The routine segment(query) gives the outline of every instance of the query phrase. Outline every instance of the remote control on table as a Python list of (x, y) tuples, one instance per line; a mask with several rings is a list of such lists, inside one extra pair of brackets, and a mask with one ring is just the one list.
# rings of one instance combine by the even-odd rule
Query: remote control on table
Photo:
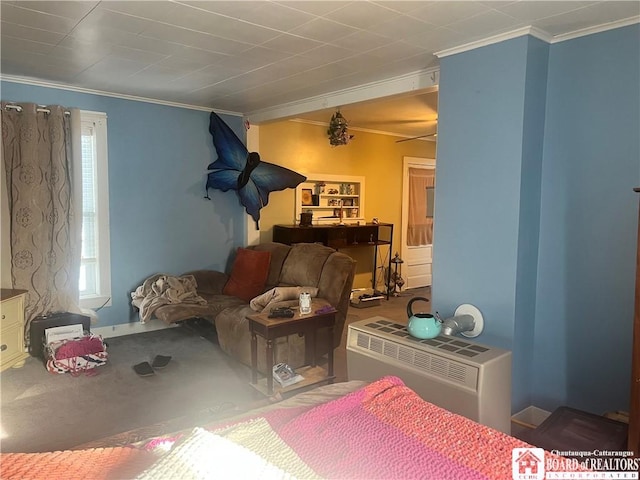
[(269, 315), (268, 318), (292, 318), (294, 315), (294, 311), (288, 308), (278, 308), (272, 310)]

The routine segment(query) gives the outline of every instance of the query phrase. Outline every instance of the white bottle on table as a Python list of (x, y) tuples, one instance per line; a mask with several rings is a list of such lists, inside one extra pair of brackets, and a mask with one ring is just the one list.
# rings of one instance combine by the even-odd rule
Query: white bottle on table
[(299, 306), (300, 314), (303, 315), (311, 313), (311, 296), (309, 292), (305, 290), (301, 290), (299, 297)]

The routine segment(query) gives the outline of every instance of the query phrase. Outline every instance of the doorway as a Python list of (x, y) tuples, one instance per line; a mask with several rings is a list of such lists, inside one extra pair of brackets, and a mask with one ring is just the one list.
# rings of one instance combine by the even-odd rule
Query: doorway
[(436, 163), (435, 159), (415, 157), (403, 157), (403, 190), (401, 236), (401, 254), (405, 289), (424, 287), (432, 285), (432, 247), (434, 212), (434, 198)]

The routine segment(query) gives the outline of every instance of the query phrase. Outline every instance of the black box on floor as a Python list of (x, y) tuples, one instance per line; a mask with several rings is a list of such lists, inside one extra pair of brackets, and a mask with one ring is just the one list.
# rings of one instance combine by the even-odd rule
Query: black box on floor
[(45, 330), (49, 328), (77, 324), (83, 324), (83, 331), (90, 332), (90, 317), (84, 315), (65, 312), (36, 317), (31, 321), (30, 328), (30, 340), (29, 351), (30, 355), (35, 357), (44, 358), (43, 351)]
[[(545, 421), (532, 431), (528, 437), (527, 442), (549, 451), (556, 450), (562, 452), (592, 452), (596, 450), (623, 451), (627, 449), (627, 439), (628, 425), (618, 421), (565, 406), (561, 406), (554, 411)], [(572, 457), (573, 455), (567, 454), (562, 456)], [(576, 456), (579, 460), (583, 460), (581, 456)]]

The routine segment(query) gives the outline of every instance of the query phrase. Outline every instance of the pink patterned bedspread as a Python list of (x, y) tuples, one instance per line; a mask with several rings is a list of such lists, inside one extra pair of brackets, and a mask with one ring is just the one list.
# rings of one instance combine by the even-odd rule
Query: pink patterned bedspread
[(302, 412), (298, 409), (275, 410), (262, 415), (284, 442), (295, 451), (304, 462), (320, 476), (327, 478), (408, 479), (412, 478), (463, 479), (493, 478), (498, 479), (512, 478), (512, 448), (529, 448), (529, 444), (436, 406), (423, 400), (397, 377), (385, 377), (345, 396)]
[[(145, 449), (119, 448), (114, 462), (100, 462), (104, 452), (84, 451), (59, 452), (64, 457), (48, 454), (6, 454), (1, 456), (0, 477), (4, 479), (134, 478), (147, 480), (231, 478), (378, 479), (456, 479), (513, 479), (513, 448), (531, 448), (524, 442), (424, 401), (397, 377), (388, 376), (326, 403), (268, 410), (228, 422), (195, 429), (189, 434), (182, 433), (172, 438), (173, 447), (169, 452), (160, 454), (154, 451), (162, 437), (150, 441)], [(124, 459), (123, 452), (135, 456)], [(525, 475), (516, 478), (537, 478)]]

